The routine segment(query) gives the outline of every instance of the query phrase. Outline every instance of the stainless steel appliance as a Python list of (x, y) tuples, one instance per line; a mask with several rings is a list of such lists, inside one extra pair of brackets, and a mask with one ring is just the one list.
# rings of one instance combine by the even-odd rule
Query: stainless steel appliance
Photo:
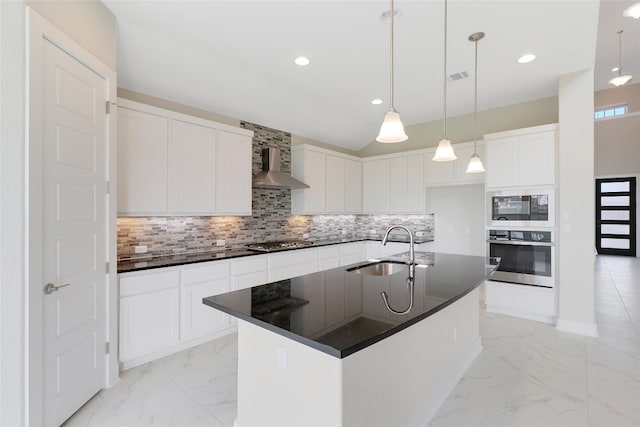
[(264, 252), (271, 252), (283, 250), (303, 248), (310, 246), (314, 243), (310, 241), (300, 240), (285, 240), (283, 241), (272, 241), (257, 243), (253, 243), (245, 246), (247, 249), (255, 251)]
[(275, 148), (267, 148), (262, 150), (262, 154), (263, 170), (253, 177), (251, 185), (255, 188), (277, 188), (298, 189), (309, 188), (308, 185), (294, 178), (288, 173), (280, 171), (281, 155), (280, 150)]
[(555, 286), (555, 250), (552, 231), (516, 230), (489, 230), (489, 237), (488, 241), (489, 253), (490, 257), (500, 257), (501, 261), (499, 266), (490, 279), (496, 281), (529, 285), (551, 288)]
[(492, 192), (488, 194), (490, 198), (488, 205), (490, 210), (489, 215), (491, 226), (500, 226), (504, 225), (509, 226), (526, 227), (530, 226), (539, 227), (553, 227), (555, 224), (555, 193), (553, 189), (550, 188), (546, 189), (509, 191)]

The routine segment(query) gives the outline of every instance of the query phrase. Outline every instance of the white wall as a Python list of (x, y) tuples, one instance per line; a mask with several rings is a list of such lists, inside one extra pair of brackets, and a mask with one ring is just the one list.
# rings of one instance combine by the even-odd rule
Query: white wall
[(594, 153), (594, 137), (593, 114), (594, 108), (593, 85), (593, 69), (559, 76), (559, 132), (558, 167), (559, 171), (558, 200), (559, 217), (558, 226), (558, 310), (557, 329), (588, 335), (597, 335), (594, 305), (594, 245), (595, 240)]
[(469, 255), (486, 256), (485, 207), (485, 190), (483, 184), (475, 185), (432, 187), (426, 188), (427, 213), (434, 213), (435, 230), (434, 241), (430, 246), (430, 250), (446, 253), (455, 253)]
[(25, 258), (24, 251), (25, 213), (24, 202), (25, 188), (24, 173), (25, 130), (24, 61), (25, 7), (23, 1), (0, 1), (0, 224), (0, 426), (18, 426), (27, 425), (25, 407), (25, 329), (26, 308), (25, 301)]

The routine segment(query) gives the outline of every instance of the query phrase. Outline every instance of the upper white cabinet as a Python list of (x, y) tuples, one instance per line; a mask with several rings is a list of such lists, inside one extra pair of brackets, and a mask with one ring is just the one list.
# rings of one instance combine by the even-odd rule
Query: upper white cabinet
[(292, 190), (292, 214), (357, 213), (361, 211), (361, 197), (362, 176), (360, 159), (312, 146), (304, 144), (292, 147), (292, 176), (308, 184), (310, 188)]
[(363, 160), (363, 212), (368, 213), (392, 213), (407, 214), (424, 213), (424, 156), (423, 152), (418, 153), (412, 152), (398, 155), (368, 158)]
[[(468, 174), (465, 172), (470, 159), (474, 152), (473, 143), (456, 143), (453, 146), (457, 159), (453, 161), (441, 162), (436, 162), (432, 160), (436, 148), (427, 149), (424, 159), (425, 163), (425, 184), (429, 186), (458, 185), (484, 183), (486, 174), (482, 173)], [(485, 156), (484, 141), (478, 141), (476, 150), (483, 162), (486, 163)]]
[(252, 136), (254, 132), (122, 99), (118, 100), (118, 213), (122, 215), (251, 215)]
[(485, 166), (487, 170), (486, 187), (491, 188), (548, 185), (555, 185), (555, 169), (557, 130), (557, 124), (540, 126), (485, 135), (487, 160)]

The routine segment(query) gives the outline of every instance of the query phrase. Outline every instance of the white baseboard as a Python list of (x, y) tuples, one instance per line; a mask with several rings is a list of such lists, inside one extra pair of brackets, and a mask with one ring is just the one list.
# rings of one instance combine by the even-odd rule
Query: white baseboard
[(556, 317), (554, 316), (526, 311), (509, 307), (500, 306), (496, 305), (486, 305), (486, 311), (488, 312), (500, 314), (532, 320), (541, 322), (549, 324), (556, 324)]
[(556, 324), (556, 329), (562, 331), (586, 336), (593, 337), (598, 337), (597, 324), (593, 323), (582, 322), (571, 320), (566, 319), (558, 318)]
[(436, 414), (444, 402), (476, 358), (481, 352), (483, 348), (481, 343), (481, 339), (479, 336), (458, 360), (446, 373), (443, 377), (442, 381), (435, 387), (437, 398), (431, 401), (425, 409), (423, 421), (420, 425), (427, 425)]

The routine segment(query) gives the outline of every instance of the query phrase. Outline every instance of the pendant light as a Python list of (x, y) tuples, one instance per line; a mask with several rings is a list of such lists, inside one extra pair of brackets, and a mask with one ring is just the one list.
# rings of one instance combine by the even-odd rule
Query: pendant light
[(480, 173), (485, 172), (482, 162), (477, 152), (477, 91), (478, 69), (478, 53), (477, 55), (478, 48), (477, 43), (486, 35), (482, 32), (477, 32), (469, 36), (468, 40), (475, 43), (475, 71), (474, 94), (474, 111), (473, 115), (474, 129), (474, 151), (471, 157), (467, 168), (465, 172), (468, 173)]
[(376, 141), (383, 143), (395, 143), (402, 142), (408, 139), (401, 121), (399, 113), (395, 110), (394, 101), (394, 21), (396, 16), (396, 12), (394, 8), (394, 0), (391, 0), (391, 7), (389, 15), (390, 23), (390, 93), (391, 105), (390, 109), (385, 115), (379, 134), (376, 138)]
[(617, 33), (619, 37), (619, 59), (617, 71), (618, 75), (607, 82), (615, 86), (622, 86), (628, 82), (632, 79), (631, 75), (622, 75), (621, 54), (621, 39), (623, 30), (619, 30)]
[(444, 55), (443, 78), (443, 137), (439, 142), (434, 156), (431, 160), (435, 161), (452, 161), (457, 159), (450, 141), (447, 137), (446, 119), (447, 83), (447, 4), (447, 0), (444, 0)]
[(635, 3), (624, 10), (623, 15), (625, 17), (632, 17), (630, 18), (640, 19), (640, 2), (636, 3)]

